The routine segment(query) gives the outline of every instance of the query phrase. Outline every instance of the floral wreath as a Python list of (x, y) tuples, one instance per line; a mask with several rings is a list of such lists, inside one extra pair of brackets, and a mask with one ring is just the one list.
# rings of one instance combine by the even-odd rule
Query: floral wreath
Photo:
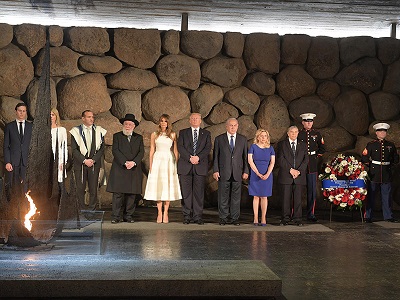
[(350, 210), (354, 207), (359, 208), (363, 207), (363, 202), (366, 198), (367, 190), (365, 187), (365, 182), (368, 176), (363, 164), (357, 160), (354, 156), (346, 156), (342, 154), (338, 154), (335, 158), (325, 165), (324, 171), (325, 172), (319, 175), (319, 179), (323, 181), (323, 195), (324, 199), (337, 206), (338, 209), (344, 209), (349, 208)]

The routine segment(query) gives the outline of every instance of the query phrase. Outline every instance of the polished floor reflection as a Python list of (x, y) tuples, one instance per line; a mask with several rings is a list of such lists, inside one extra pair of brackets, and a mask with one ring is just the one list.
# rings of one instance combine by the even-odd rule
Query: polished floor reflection
[(286, 299), (398, 299), (400, 292), (400, 224), (393, 224), (380, 221), (371, 224), (361, 223), (358, 212), (339, 212), (333, 211), (332, 222), (329, 222), (329, 210), (318, 213), (319, 224), (324, 226), (326, 230), (310, 230), (314, 225), (306, 222), (301, 232), (297, 227), (288, 225), (282, 232), (279, 223), (279, 211), (268, 211), (268, 226), (262, 228), (252, 226), (252, 211), (242, 211), (242, 225), (238, 227), (232, 225), (218, 226), (217, 211), (209, 210), (205, 213), (205, 226), (194, 224), (181, 226), (182, 218), (178, 208), (172, 210), (169, 224), (149, 224), (146, 230), (139, 223), (155, 220), (157, 210), (150, 208), (138, 208), (134, 224), (121, 224), (119, 229), (106, 225), (104, 232), (104, 255), (116, 254), (134, 259), (167, 260), (171, 259), (198, 260), (261, 260), (276, 274), (283, 280), (283, 294)]
[[(218, 225), (218, 215), (215, 209), (206, 210), (204, 217), (205, 225), (190, 224), (186, 225), (182, 224), (182, 216), (179, 208), (171, 208), (169, 224), (156, 224), (156, 208), (139, 207), (135, 213), (135, 223), (110, 224), (110, 211), (106, 211), (104, 220), (101, 255), (69, 256), (66, 261), (72, 262), (84, 259), (86, 263), (96, 265), (100, 260), (109, 262), (129, 260), (142, 262), (192, 260), (252, 260), (261, 261), (283, 280), (282, 299), (398, 299), (400, 292), (400, 225), (381, 221), (370, 224), (362, 223), (358, 213), (333, 211), (332, 222), (329, 222), (329, 210), (317, 212), (318, 224), (305, 223), (303, 227), (291, 226), (279, 226), (279, 211), (268, 211), (268, 225), (264, 227), (255, 227), (252, 223), (252, 211), (242, 209), (241, 226), (226, 225), (222, 226)], [(20, 261), (25, 264), (29, 261), (55, 261), (66, 257), (49, 252), (45, 253), (13, 253), (0, 251), (0, 264)]]

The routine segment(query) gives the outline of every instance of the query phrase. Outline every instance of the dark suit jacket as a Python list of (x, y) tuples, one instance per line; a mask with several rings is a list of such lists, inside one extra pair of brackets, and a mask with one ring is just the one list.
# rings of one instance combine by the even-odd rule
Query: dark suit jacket
[(16, 120), (5, 125), (4, 140), (4, 164), (11, 163), (13, 167), (22, 165), (23, 166), (27, 166), (29, 149), (30, 141), (31, 140), (33, 124), (26, 121), (25, 124), (24, 135), (22, 143), (21, 143), (18, 129)]
[[(141, 194), (142, 190), (142, 177), (141, 164), (144, 154), (143, 136), (134, 132), (133, 131), (130, 143), (122, 131), (113, 135), (113, 139), (112, 152), (114, 157), (107, 186), (107, 191), (112, 192), (134, 194)], [(128, 170), (125, 166), (125, 161), (133, 161), (137, 164), (132, 169)]]
[(211, 138), (210, 132), (204, 129), (200, 128), (198, 132), (198, 140), (196, 154), (199, 158), (199, 164), (194, 165), (189, 161), (191, 155), (194, 155), (193, 150), (193, 141), (192, 130), (190, 127), (180, 131), (178, 141), (178, 151), (180, 155), (177, 166), (177, 170), (178, 174), (183, 175), (188, 175), (193, 167), (194, 171), (197, 175), (206, 176), (208, 172), (208, 157), (211, 150)]
[(228, 181), (232, 174), (235, 181), (242, 182), (242, 174), (244, 173), (249, 174), (249, 169), (247, 161), (247, 141), (246, 137), (237, 133), (236, 136), (235, 147), (233, 153), (231, 153), (228, 138), (226, 132), (215, 138), (214, 144), (213, 159), (213, 172), (219, 172), (221, 181)]
[[(283, 184), (291, 184), (294, 182), (295, 184), (306, 185), (306, 172), (308, 164), (308, 155), (307, 151), (306, 144), (298, 140), (297, 141), (296, 152), (295, 156), (296, 160), (296, 167), (293, 166), (294, 158), (290, 143), (287, 137), (286, 139), (278, 143), (278, 152), (277, 156), (279, 165), (278, 183)], [(295, 179), (291, 176), (290, 171), (291, 167), (299, 171), (300, 171), (300, 176)]]

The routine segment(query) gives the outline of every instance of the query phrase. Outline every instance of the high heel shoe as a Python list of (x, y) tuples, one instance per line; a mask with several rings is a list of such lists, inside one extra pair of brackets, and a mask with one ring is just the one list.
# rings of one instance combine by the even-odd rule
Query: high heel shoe
[(162, 223), (162, 216), (160, 213), (157, 217), (157, 223)]
[(168, 215), (164, 214), (163, 221), (163, 223), (169, 223)]

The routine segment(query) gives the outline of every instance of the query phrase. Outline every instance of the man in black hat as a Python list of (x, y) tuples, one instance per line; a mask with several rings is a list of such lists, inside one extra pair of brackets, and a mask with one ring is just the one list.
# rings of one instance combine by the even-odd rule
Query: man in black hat
[(123, 124), (123, 129), (113, 135), (113, 139), (112, 152), (114, 157), (107, 187), (107, 191), (113, 193), (112, 204), (112, 218), (111, 223), (115, 224), (123, 220), (130, 223), (134, 223), (133, 214), (135, 210), (136, 202), (136, 198), (142, 191), (142, 177), (141, 164), (144, 154), (143, 136), (132, 131), (139, 123), (133, 114), (126, 114), (124, 118), (120, 119), (120, 123)]
[(317, 115), (313, 113), (305, 113), (301, 114), (303, 129), (299, 130), (298, 139), (303, 142), (307, 145), (307, 151), (309, 160), (307, 168), (307, 220), (313, 222), (317, 222), (317, 219), (314, 213), (315, 209), (316, 199), (317, 184), (318, 172), (318, 157), (322, 156), (325, 151), (324, 141), (320, 133), (312, 128), (314, 119)]
[[(82, 111), (82, 120), (83, 124), (72, 128), (70, 132), (72, 136), (71, 141), (71, 145), (73, 160), (73, 166), (78, 199), (81, 210), (95, 210), (98, 201), (97, 196), (99, 174), (104, 153), (104, 137), (108, 130), (94, 124), (94, 116), (93, 112), (89, 110)], [(85, 204), (85, 195), (86, 183), (88, 186), (90, 196), (88, 208)]]
[(366, 216), (366, 223), (372, 223), (373, 212), (376, 192), (380, 189), (381, 195), (383, 216), (386, 221), (391, 222), (398, 222), (393, 216), (391, 205), (391, 192), (392, 170), (392, 166), (400, 161), (395, 144), (386, 140), (387, 131), (390, 127), (390, 125), (386, 123), (378, 123), (373, 126), (373, 128), (376, 132), (377, 139), (368, 143), (362, 154), (362, 162), (370, 167), (368, 173), (370, 180), (367, 197)]

